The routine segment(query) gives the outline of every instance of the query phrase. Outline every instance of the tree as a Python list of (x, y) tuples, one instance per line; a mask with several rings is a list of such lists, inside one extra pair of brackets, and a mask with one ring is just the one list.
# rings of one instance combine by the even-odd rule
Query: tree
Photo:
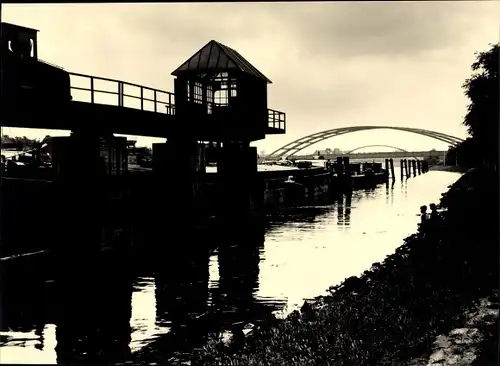
[(483, 158), (494, 159), (498, 159), (499, 117), (499, 81), (498, 77), (499, 69), (499, 44), (492, 45), (489, 51), (477, 53), (476, 60), (471, 66), (473, 73), (471, 77), (467, 79), (463, 85), (465, 90), (465, 94), (470, 100), (463, 123), (467, 128), (468, 132), (472, 138), (476, 140), (475, 148), (480, 148), (478, 152)]
[(499, 43), (492, 45), (489, 51), (476, 53), (476, 61), (471, 65), (472, 73), (471, 77), (466, 80), (462, 86), (470, 102), (468, 106), (466, 115), (462, 123), (466, 126), (470, 137), (460, 144), (449, 149), (448, 156), (448, 160), (454, 161), (458, 161), (460, 165), (468, 167), (478, 166), (486, 161), (496, 165), (498, 161), (499, 117), (499, 81), (498, 77), (499, 69)]

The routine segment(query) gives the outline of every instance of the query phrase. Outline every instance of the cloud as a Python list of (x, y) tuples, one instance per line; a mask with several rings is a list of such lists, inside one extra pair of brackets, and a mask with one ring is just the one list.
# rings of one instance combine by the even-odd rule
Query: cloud
[[(271, 137), (259, 143), (268, 150), (306, 134), (338, 126), (380, 124), (428, 128), (463, 136), (465, 132), (460, 125), (467, 103), (460, 85), (469, 74), (475, 51), (487, 48), (487, 44), (498, 40), (498, 23), (499, 2), (381, 2), (284, 3), (128, 4), (4, 5), (3, 20), (40, 29), (40, 55), (48, 61), (64, 66), (67, 70), (123, 80), (173, 92), (173, 78), (170, 73), (212, 38), (236, 49), (273, 81), (268, 93), (269, 107), (287, 112), (288, 132), (285, 136)], [(415, 140), (410, 134), (405, 143), (412, 144)]]
[[(498, 23), (500, 4), (493, 2), (395, 2), (334, 2), (313, 6), (312, 4), (296, 3), (277, 13), (281, 21), (288, 26), (288, 31), (301, 43), (301, 51), (304, 57), (317, 57), (332, 56), (338, 58), (384, 55), (413, 57), (418, 54), (438, 49), (447, 48), (462, 44), (477, 30), (493, 22)], [(273, 4), (272, 9), (277, 10), (280, 4)]]

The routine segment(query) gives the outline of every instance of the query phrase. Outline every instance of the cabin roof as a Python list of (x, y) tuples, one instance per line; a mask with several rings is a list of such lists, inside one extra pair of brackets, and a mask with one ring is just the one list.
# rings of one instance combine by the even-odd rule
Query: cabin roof
[(269, 79), (258, 70), (247, 60), (235, 50), (214, 40), (212, 40), (203, 47), (186, 61), (171, 74), (174, 76), (178, 76), (183, 73), (221, 72), (226, 71), (235, 70), (243, 72), (253, 76), (268, 83), (273, 83)]
[(4, 26), (8, 29), (13, 29), (18, 28), (26, 31), (35, 32), (39, 32), (39, 30), (22, 26), (5, 22), (1, 22), (1, 26), (4, 27)]

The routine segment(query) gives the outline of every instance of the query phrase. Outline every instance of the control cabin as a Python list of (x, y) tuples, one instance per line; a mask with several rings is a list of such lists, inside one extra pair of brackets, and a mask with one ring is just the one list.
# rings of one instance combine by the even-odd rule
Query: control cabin
[[(176, 104), (176, 114), (177, 122), (183, 131), (197, 131), (197, 140), (212, 141), (248, 142), (263, 139), (267, 133), (274, 133), (268, 127), (270, 121), (267, 103), (267, 85), (272, 82), (235, 50), (216, 41), (213, 39), (172, 73), (176, 78), (174, 82), (174, 89)], [(284, 112), (281, 117), (284, 130)]]

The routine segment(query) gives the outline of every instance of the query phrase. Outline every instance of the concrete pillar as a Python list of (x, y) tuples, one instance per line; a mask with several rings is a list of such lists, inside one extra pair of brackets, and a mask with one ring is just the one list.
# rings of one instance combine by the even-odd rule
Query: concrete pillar
[(217, 183), (219, 187), (219, 193), (220, 201), (219, 214), (226, 218), (236, 218), (236, 216), (249, 214), (251, 210), (251, 199), (252, 195), (256, 194), (255, 189), (260, 189), (261, 185), (258, 184), (257, 168), (257, 151), (255, 147), (236, 145), (225, 143), (219, 152), (217, 167)]
[(201, 213), (199, 209), (201, 191), (205, 170), (204, 148), (195, 141), (172, 139), (165, 143), (159, 143), (153, 144), (153, 172), (155, 179), (155, 196), (157, 203), (160, 208), (157, 212), (161, 216), (156, 218), (165, 223), (165, 219), (174, 226), (178, 222), (189, 223)]
[(100, 141), (99, 136), (95, 134), (74, 133), (69, 137), (54, 137), (52, 143), (53, 166), (54, 172), (54, 182), (56, 195), (55, 199), (58, 213), (54, 219), (54, 225), (58, 234), (58, 249), (66, 255), (73, 255), (77, 257), (84, 253), (90, 254), (100, 250), (101, 240), (101, 223), (103, 203), (105, 196), (105, 192), (103, 188), (103, 179), (105, 175), (104, 163), (100, 155)]

